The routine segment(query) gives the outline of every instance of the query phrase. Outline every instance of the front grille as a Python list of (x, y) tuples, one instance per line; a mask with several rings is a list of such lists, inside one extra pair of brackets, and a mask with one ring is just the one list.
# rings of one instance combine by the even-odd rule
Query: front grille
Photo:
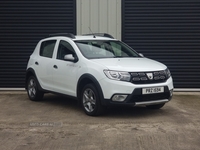
[(164, 93), (153, 94), (143, 95), (132, 95), (132, 96), (129, 102), (133, 103), (131, 102), (137, 102), (152, 101), (164, 99), (169, 99), (170, 95), (170, 92), (166, 92)]
[(132, 72), (131, 75), (131, 82), (135, 84), (146, 84), (161, 83), (166, 81), (167, 79), (167, 75), (165, 71), (163, 69), (162, 71), (146, 72)]

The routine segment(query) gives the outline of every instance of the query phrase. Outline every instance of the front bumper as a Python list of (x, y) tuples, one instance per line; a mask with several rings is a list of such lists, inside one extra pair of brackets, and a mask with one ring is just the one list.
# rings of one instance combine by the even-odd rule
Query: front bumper
[(112, 101), (112, 97), (111, 99), (105, 99), (104, 102), (105, 105), (130, 105), (134, 106), (143, 105), (151, 105), (156, 104), (165, 103), (171, 100), (171, 99), (173, 95), (173, 89), (169, 90), (170, 89), (166, 86), (164, 87), (164, 91), (163, 93), (149, 94), (142, 95), (142, 88), (138, 88), (133, 91), (132, 94), (128, 95), (126, 99), (122, 102), (120, 102)]
[[(102, 104), (105, 105), (111, 105), (115, 104), (122, 105), (151, 105), (161, 103), (165, 103), (171, 100), (173, 92), (173, 81), (171, 77), (166, 81), (167, 82), (152, 84), (141, 84), (137, 85), (129, 82), (116, 81), (104, 78), (100, 83), (103, 94), (104, 99), (103, 97)], [(154, 87), (164, 87), (164, 91), (163, 93), (151, 94), (142, 94), (142, 89), (145, 88), (151, 88)], [(126, 95), (127, 95), (126, 99), (125, 100), (121, 102), (117, 102), (112, 100), (113, 96), (117, 94)]]

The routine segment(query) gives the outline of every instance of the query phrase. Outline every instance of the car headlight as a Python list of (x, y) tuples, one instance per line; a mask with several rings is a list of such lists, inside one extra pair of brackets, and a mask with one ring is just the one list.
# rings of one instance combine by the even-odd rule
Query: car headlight
[(113, 71), (105, 70), (104, 71), (105, 75), (110, 79), (114, 80), (123, 81), (130, 81), (131, 77), (130, 73), (126, 72)]
[(171, 74), (169, 69), (167, 68), (165, 71), (167, 78), (170, 78)]

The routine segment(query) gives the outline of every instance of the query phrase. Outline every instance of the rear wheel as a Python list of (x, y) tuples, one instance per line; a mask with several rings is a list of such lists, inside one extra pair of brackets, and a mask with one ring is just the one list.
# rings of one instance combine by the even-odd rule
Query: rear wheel
[(83, 109), (87, 115), (92, 116), (96, 116), (101, 114), (104, 110), (102, 104), (101, 106), (100, 98), (95, 86), (92, 84), (87, 84), (83, 89), (81, 95), (81, 104)]
[(165, 104), (165, 103), (162, 104), (150, 105), (145, 106), (150, 109), (158, 109), (162, 108)]
[(27, 83), (27, 92), (30, 100), (34, 101), (38, 101), (42, 99), (44, 94), (43, 92), (39, 90), (38, 85), (39, 87), (37, 80), (34, 76), (30, 76)]

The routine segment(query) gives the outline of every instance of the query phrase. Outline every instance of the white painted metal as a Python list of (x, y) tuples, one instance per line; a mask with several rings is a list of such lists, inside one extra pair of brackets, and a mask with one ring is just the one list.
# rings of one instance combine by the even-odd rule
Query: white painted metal
[(115, 37), (117, 39), (121, 40), (121, 0), (77, 0), (77, 34), (84, 34), (91, 33), (89, 27), (91, 28), (92, 32), (97, 33), (108, 33)]

